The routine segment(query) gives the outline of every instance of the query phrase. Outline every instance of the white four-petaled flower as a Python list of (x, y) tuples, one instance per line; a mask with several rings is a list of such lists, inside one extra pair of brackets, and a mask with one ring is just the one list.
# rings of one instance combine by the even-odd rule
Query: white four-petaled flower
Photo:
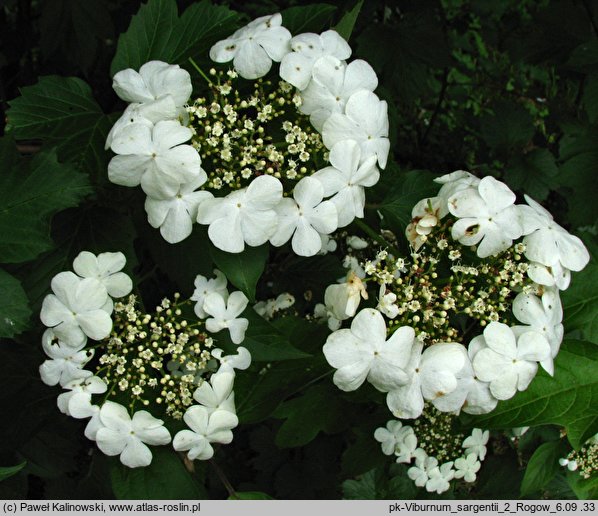
[(248, 298), (240, 291), (234, 291), (226, 300), (219, 292), (211, 292), (205, 297), (203, 308), (206, 313), (211, 316), (206, 321), (206, 329), (213, 333), (221, 331), (223, 329), (228, 329), (233, 343), (239, 344), (244, 340), (246, 331), (249, 323), (247, 319), (238, 317), (245, 309), (248, 303)]
[(120, 459), (123, 464), (131, 468), (147, 466), (151, 463), (152, 454), (147, 444), (154, 445), (165, 445), (171, 441), (170, 433), (163, 425), (163, 421), (154, 417), (148, 412), (143, 410), (135, 412), (131, 418), (125, 407), (112, 401), (106, 401), (101, 407), (99, 417), (103, 426), (96, 431), (96, 443), (102, 452), (110, 456), (120, 455)]
[(194, 281), (195, 289), (190, 299), (197, 302), (195, 303), (194, 310), (197, 316), (202, 319), (206, 318), (207, 315), (203, 308), (203, 303), (205, 298), (209, 293), (214, 292), (218, 293), (225, 298), (228, 298), (227, 282), (227, 278), (221, 271), (214, 269), (215, 278), (211, 278), (209, 279), (201, 275), (197, 275)]
[(331, 366), (337, 369), (332, 381), (342, 390), (349, 391), (357, 389), (366, 379), (380, 391), (387, 392), (408, 382), (409, 376), (405, 371), (415, 335), (413, 328), (405, 326), (398, 329), (386, 341), (386, 325), (383, 317), (377, 310), (366, 308), (359, 312), (352, 321), (351, 328), (338, 330), (329, 336), (323, 348), (324, 355)]
[(226, 39), (218, 42), (211, 48), (209, 54), (211, 59), (216, 62), (223, 63), (233, 60), (233, 65), (236, 71), (245, 79), (255, 79), (266, 75), (270, 69), (273, 61), (279, 62), (290, 50), (291, 33), (281, 25), (282, 21), (282, 15), (278, 13), (273, 15), (265, 16), (255, 19), (246, 26), (236, 31), (233, 35)]
[(320, 235), (332, 233), (337, 227), (338, 218), (336, 205), (330, 201), (323, 201), (324, 193), (324, 188), (319, 181), (311, 177), (305, 177), (294, 186), (293, 199), (284, 197), (275, 208), (278, 218), (276, 233), (269, 240), (275, 246), (280, 246), (287, 242), (292, 237), (292, 247), (295, 253), (301, 256), (313, 256), (320, 251), (322, 243)]
[(290, 47), (292, 51), (286, 54), (281, 60), (280, 73), (281, 78), (301, 90), (306, 88), (315, 73), (315, 68), (320, 61), (328, 56), (342, 61), (350, 57), (351, 49), (347, 42), (335, 30), (328, 30), (319, 35), (314, 33), (305, 33), (297, 35), (290, 40)]
[(90, 252), (86, 251), (82, 251), (73, 261), (73, 268), (76, 274), (84, 278), (94, 278), (101, 282), (105, 287), (109, 296), (116, 298), (124, 297), (132, 291), (132, 280), (126, 273), (121, 272), (126, 263), (126, 258), (122, 252), (109, 252), (101, 253), (97, 256)]

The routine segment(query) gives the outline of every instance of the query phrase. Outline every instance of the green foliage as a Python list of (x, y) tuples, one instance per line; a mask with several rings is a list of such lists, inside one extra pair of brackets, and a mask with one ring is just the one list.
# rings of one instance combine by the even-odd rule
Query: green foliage
[(242, 315), (249, 320), (249, 326), (247, 330), (243, 344), (252, 354), (252, 360), (257, 361), (273, 361), (299, 359), (309, 357), (310, 355), (296, 348), (289, 342), (289, 338), (280, 331), (274, 326), (260, 316), (251, 307)]
[(110, 471), (113, 491), (117, 498), (130, 500), (159, 499), (175, 500), (182, 499), (200, 499), (205, 498), (205, 493), (198, 481), (187, 470), (175, 451), (164, 446), (152, 448), (153, 458), (151, 465), (147, 467), (131, 469), (124, 466), (116, 460)]
[(500, 403), (496, 409), (489, 414), (468, 418), (472, 426), (488, 428), (508, 428), (539, 425), (548, 423), (559, 424), (566, 427), (568, 439), (574, 448), (578, 449), (590, 437), (598, 431), (598, 352), (596, 345), (580, 341), (564, 340), (555, 362), (555, 376), (551, 377), (543, 371), (539, 372), (528, 389), (509, 400)]
[[(0, 262), (9, 263), (16, 263), (29, 260), (52, 247), (52, 241), (49, 235), (49, 221), (56, 212), (78, 204), (91, 190), (88, 179), (72, 167), (58, 162), (54, 151), (38, 153), (29, 163), (16, 160), (9, 155), (7, 161), (11, 164), (0, 178), (0, 191), (10, 193), (3, 201), (3, 207), (0, 213), (0, 231), (3, 236), (0, 246)], [(15, 151), (10, 149), (10, 143), (5, 141), (0, 148), (2, 159), (7, 153), (11, 154)]]
[(0, 482), (3, 481), (12, 476), (15, 475), (25, 467), (27, 463), (25, 461), (15, 466), (9, 467), (0, 467)]
[(384, 177), (384, 184), (388, 186), (386, 195), (379, 208), (383, 218), (384, 225), (400, 234), (402, 233), (411, 220), (411, 212), (414, 205), (423, 198), (435, 196), (439, 189), (439, 186), (433, 182), (434, 175), (428, 171), (418, 170), (411, 170), (405, 173), (392, 170), (388, 170), (386, 174), (390, 175), (394, 174), (395, 177)]
[(54, 76), (41, 77), (36, 85), (22, 88), (20, 97), (9, 103), (8, 120), (15, 139), (40, 140), (45, 144), (55, 146), (60, 160), (71, 163), (81, 170), (94, 176), (104, 173), (108, 160), (108, 155), (104, 149), (106, 137), (114, 120), (105, 115), (93, 97), (89, 85), (80, 79), (72, 77), (66, 78)]
[(598, 344), (598, 314), (596, 310), (596, 304), (598, 300), (598, 296), (595, 286), (598, 281), (598, 265), (594, 258), (584, 270), (578, 273), (574, 273), (570, 287), (562, 293), (562, 300), (564, 308), (564, 324), (567, 330), (580, 330), (582, 339)]
[(295, 6), (284, 9), (281, 13), (283, 21), (282, 24), (294, 35), (306, 32), (319, 32), (327, 29), (334, 13), (338, 10), (335, 5), (320, 3), (322, 4), (313, 4), (305, 6)]
[(307, 388), (303, 395), (285, 402), (278, 407), (274, 413), (274, 417), (285, 419), (276, 436), (276, 445), (283, 448), (302, 446), (313, 440), (319, 432), (335, 433), (341, 430), (348, 422), (345, 415), (348, 408), (338, 396), (334, 395), (336, 387), (330, 384), (320, 384)]
[(527, 465), (521, 486), (521, 496), (526, 496), (540, 491), (550, 482), (561, 468), (557, 460), (566, 454), (566, 447), (562, 441), (558, 440), (545, 443), (539, 446), (534, 452)]
[(126, 68), (138, 69), (146, 62), (152, 60), (161, 60), (166, 62), (184, 64), (189, 57), (201, 56), (207, 52), (214, 42), (231, 34), (239, 18), (237, 14), (226, 7), (213, 5), (207, 0), (203, 0), (191, 6), (179, 17), (175, 0), (149, 0), (133, 18), (128, 30), (120, 36), (116, 53), (111, 65), (111, 75)]
[(334, 28), (345, 40), (349, 41), (362, 7), (364, 0), (358, 0), (352, 9), (347, 12), (344, 15), (336, 25)]
[(272, 500), (273, 498), (267, 494), (262, 492), (254, 491), (250, 491), (242, 492), (236, 491), (233, 495), (229, 496), (229, 500)]
[(21, 284), (18, 280), (0, 268), (0, 314), (2, 314), (0, 321), (0, 337), (12, 337), (19, 334), (27, 328), (31, 313), (29, 306), (29, 302)]
[(210, 252), (215, 265), (224, 273), (231, 283), (241, 290), (249, 299), (251, 302), (255, 302), (255, 292), (258, 281), (265, 267), (269, 252), (268, 245), (267, 244), (257, 247), (248, 247), (241, 253), (232, 254), (224, 252), (211, 245)]

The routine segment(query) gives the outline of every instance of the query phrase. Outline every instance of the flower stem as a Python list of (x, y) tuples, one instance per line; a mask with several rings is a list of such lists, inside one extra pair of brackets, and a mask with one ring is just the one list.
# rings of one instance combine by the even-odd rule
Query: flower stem
[(208, 85), (212, 86), (212, 82), (210, 79), (197, 64), (191, 57), (189, 57), (189, 61), (192, 65), (197, 71), (206, 81)]
[(228, 492), (230, 498), (234, 499), (238, 499), (236, 492), (223, 471), (216, 462), (215, 462), (213, 458), (209, 460), (216, 473), (219, 478)]

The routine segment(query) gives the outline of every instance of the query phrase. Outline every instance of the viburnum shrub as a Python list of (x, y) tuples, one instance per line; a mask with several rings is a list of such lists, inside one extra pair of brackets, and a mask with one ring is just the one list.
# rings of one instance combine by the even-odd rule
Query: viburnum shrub
[[(55, 208), (19, 214), (43, 240), (49, 215), (84, 202), (61, 234), (60, 216), (52, 220), (60, 252), (16, 242), (4, 263), (18, 263), (48, 252), (25, 273), (37, 296), (35, 307), (44, 328), (31, 332), (47, 357), (35, 364), (43, 381), (57, 397), (52, 412), (71, 417), (77, 431), (61, 436), (80, 451), (77, 464), (106, 466), (115, 496), (132, 498), (149, 493), (184, 498), (223, 494), (213, 483), (213, 471), (232, 498), (263, 497), (271, 484), (283, 498), (341, 497), (352, 498), (415, 498), (429, 494), (466, 498), (501, 496), (487, 486), (495, 468), (516, 480), (518, 494), (566, 497), (551, 480), (563, 477), (577, 497), (595, 494), (598, 428), (595, 344), (581, 341), (592, 336), (582, 278), (593, 266), (588, 248), (552, 207), (544, 190), (505, 170), (498, 157), (513, 143), (498, 148), (492, 167), (406, 171), (413, 157), (398, 144), (411, 127), (395, 121), (403, 107), (396, 81), (417, 69), (402, 68), (392, 76), (371, 49), (373, 33), (365, 31), (356, 50), (348, 43), (363, 1), (330, 25), (332, 5), (297, 6), (241, 24), (239, 14), (203, 0), (177, 16), (174, 0), (150, 0), (120, 39), (110, 72), (120, 111), (105, 116), (80, 79), (45, 78), (11, 103), (8, 120), (14, 135), (43, 143), (42, 151), (24, 169), (26, 188), (13, 186), (17, 205), (28, 187), (34, 200), (52, 173), (60, 184)], [(417, 105), (412, 106), (432, 127), (458, 74), (447, 71), (434, 114)], [(310, 475), (333, 487), (326, 492), (302, 490), (288, 479)], [(404, 14), (390, 6), (372, 16), (377, 26)], [(19, 156), (6, 153), (13, 185), (18, 185)], [(160, 20), (168, 34), (156, 44), (146, 37)], [(7, 315), (10, 337), (24, 330)], [(522, 163), (537, 151), (530, 137)], [(78, 130), (70, 115), (94, 125)], [(88, 223), (94, 235), (83, 239), (78, 232)], [(57, 172), (65, 161), (82, 170)], [(70, 104), (77, 115), (55, 114)], [(16, 297), (22, 294), (18, 280), (11, 278)], [(145, 468), (146, 475), (134, 476), (129, 468)], [(448, 129), (457, 127), (455, 120), (441, 119)], [(589, 218), (584, 235), (596, 231)], [(98, 218), (89, 223), (85, 206)], [(417, 143), (424, 145), (429, 128)]]

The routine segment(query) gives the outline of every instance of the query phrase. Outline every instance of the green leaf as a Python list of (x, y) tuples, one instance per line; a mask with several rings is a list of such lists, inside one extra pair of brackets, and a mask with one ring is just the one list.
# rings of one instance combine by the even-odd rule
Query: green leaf
[(0, 467), (0, 481), (2, 481), (16, 474), (20, 471), (26, 466), (27, 463), (28, 462), (24, 461), (18, 465), (10, 467)]
[(247, 246), (243, 252), (233, 254), (224, 252), (212, 246), (210, 248), (210, 253), (217, 268), (223, 272), (231, 283), (238, 288), (249, 298), (250, 302), (255, 302), (255, 292), (257, 283), (263, 272), (268, 258), (269, 250), (268, 244), (257, 247), (251, 247)]
[(21, 88), (21, 96), (9, 102), (10, 108), (7, 115), (9, 126), (16, 139), (39, 139), (48, 144), (57, 146), (58, 154), (61, 161), (68, 161), (84, 172), (104, 176), (109, 154), (104, 149), (106, 137), (112, 125), (111, 117), (106, 116), (93, 98), (89, 85), (77, 78), (66, 78), (54, 76), (41, 77), (37, 85)]
[(76, 0), (47, 0), (41, 4), (40, 27), (40, 48), (42, 53), (47, 59), (59, 55), (61, 59), (78, 64), (85, 73), (89, 72), (96, 59), (99, 43), (106, 39), (113, 38), (113, 28), (112, 21), (106, 0), (87, 0), (83, 2)]
[(111, 482), (114, 493), (118, 499), (136, 500), (153, 499), (175, 500), (180, 499), (201, 499), (207, 497), (204, 488), (192, 476), (186, 469), (176, 452), (169, 447), (161, 446), (152, 448), (152, 461), (149, 466), (141, 468), (129, 468), (116, 461), (111, 470)]
[(242, 345), (250, 351), (253, 361), (266, 361), (266, 362), (307, 358), (311, 356), (293, 346), (289, 341), (289, 337), (280, 332), (276, 327), (271, 324), (259, 315), (250, 307), (242, 316), (249, 320), (249, 325)]
[(522, 190), (539, 202), (545, 201), (551, 189), (555, 187), (557, 182), (558, 170), (555, 159), (551, 152), (547, 149), (536, 149), (529, 153), (519, 157), (515, 160), (514, 164), (507, 168), (505, 172), (505, 179), (511, 188), (518, 190)]
[(558, 424), (566, 427), (568, 439), (574, 448), (579, 449), (586, 440), (598, 431), (598, 345), (574, 340), (564, 340), (555, 362), (555, 376), (551, 377), (541, 369), (526, 391), (516, 394), (514, 398), (500, 403), (496, 409), (489, 414), (467, 418), (469, 424), (476, 427), (501, 429), (546, 424)]
[(560, 184), (570, 190), (570, 194), (566, 196), (569, 208), (568, 217), (569, 221), (576, 227), (592, 225), (598, 220), (598, 205), (595, 201), (595, 172), (598, 168), (598, 152), (594, 143), (598, 137), (598, 127), (579, 125), (564, 126), (564, 134), (560, 142), (559, 151), (561, 164), (558, 179)]
[(190, 57), (197, 57), (207, 53), (210, 47), (218, 40), (233, 33), (240, 15), (224, 6), (213, 5), (207, 0), (191, 5), (179, 19), (176, 0), (149, 0), (147, 4), (142, 5), (138, 12), (132, 19), (128, 30), (119, 37), (116, 54), (111, 65), (111, 75), (126, 68), (139, 69), (144, 63), (156, 59), (171, 63), (183, 64)]
[(252, 491), (242, 492), (236, 491), (234, 495), (229, 496), (228, 500), (274, 500), (271, 496), (265, 493), (257, 491)]
[(598, 118), (598, 71), (587, 75), (583, 96), (583, 102), (586, 112), (591, 123), (595, 123)]
[(486, 142), (493, 150), (501, 152), (507, 152), (516, 147), (524, 147), (532, 137), (534, 133), (533, 119), (526, 109), (520, 105), (515, 103), (501, 100), (492, 105), (493, 114), (487, 114), (482, 117), (480, 121), (482, 136)]
[(552, 480), (560, 468), (557, 460), (566, 454), (566, 446), (563, 441), (559, 440), (545, 443), (538, 447), (530, 459), (527, 465), (521, 487), (521, 496), (526, 496), (541, 490)]
[(343, 426), (349, 424), (346, 416), (349, 406), (338, 397), (334, 391), (335, 387), (331, 383), (319, 384), (306, 389), (303, 395), (285, 402), (275, 411), (274, 417), (286, 419), (277, 432), (275, 442), (278, 447), (285, 448), (302, 446), (313, 440), (322, 431), (329, 434), (338, 432)]
[(373, 500), (382, 498), (382, 494), (379, 485), (382, 481), (383, 472), (379, 467), (378, 469), (374, 469), (362, 475), (356, 480), (347, 480), (342, 483), (343, 498), (350, 500)]
[(380, 207), (384, 222), (390, 229), (394, 229), (398, 234), (402, 234), (404, 230), (411, 220), (411, 212), (416, 203), (422, 199), (428, 197), (434, 196), (438, 193), (439, 186), (433, 182), (434, 175), (430, 172), (421, 170), (411, 170), (405, 173), (394, 172), (393, 170), (388, 170), (389, 176), (384, 180), (388, 182), (389, 190)]
[(596, 308), (598, 301), (598, 293), (596, 286), (598, 283), (598, 265), (593, 258), (588, 265), (582, 271), (573, 273), (571, 284), (568, 289), (561, 293), (564, 310), (564, 319), (563, 324), (567, 330), (579, 330), (583, 339), (593, 342), (598, 344), (598, 312)]
[(584, 479), (577, 471), (572, 472), (567, 472), (567, 482), (579, 500), (598, 500), (598, 476), (593, 475), (588, 479)]
[(20, 282), (2, 269), (0, 269), (0, 337), (12, 337), (19, 334), (27, 329), (30, 317), (32, 312), (29, 306), (29, 301)]
[(342, 18), (334, 28), (346, 41), (349, 41), (351, 35), (355, 26), (356, 21), (363, 5), (364, 0), (358, 0), (357, 2), (351, 10), (344, 14)]
[(338, 8), (333, 5), (323, 3), (321, 4), (313, 4), (305, 6), (298, 6), (290, 7), (281, 11), (282, 19), (282, 24), (294, 35), (306, 32), (313, 32), (318, 33), (324, 30), (328, 27), (333, 15)]
[(32, 259), (42, 252), (52, 248), (52, 242), (49, 236), (49, 221), (55, 213), (68, 207), (76, 206), (82, 198), (91, 192), (88, 179), (71, 166), (57, 162), (56, 152), (40, 152), (28, 163), (24, 161), (7, 169), (0, 177), (0, 191), (5, 194), (0, 211), (0, 232), (3, 236), (0, 242), (0, 262), (20, 262)]

